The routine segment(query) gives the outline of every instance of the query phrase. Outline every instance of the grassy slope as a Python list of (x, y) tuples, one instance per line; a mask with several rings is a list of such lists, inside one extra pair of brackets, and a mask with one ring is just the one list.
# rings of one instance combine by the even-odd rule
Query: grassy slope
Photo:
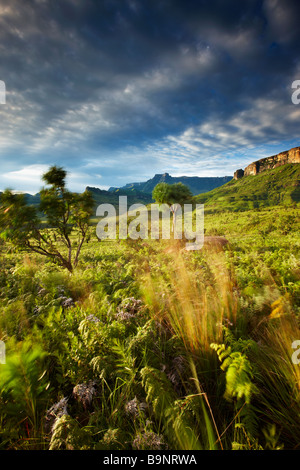
[[(276, 206), (247, 212), (207, 214), (206, 225), (208, 231), (223, 230), (231, 245), (223, 252), (207, 250), (180, 253), (164, 240), (109, 242), (98, 242), (95, 233), (89, 243), (84, 246), (78, 269), (71, 275), (49, 264), (36, 255), (26, 256), (0, 245), (0, 339), (5, 340), (8, 366), (6, 376), (0, 366), (0, 449), (39, 449), (152, 450), (177, 449), (220, 448), (218, 436), (213, 434), (217, 428), (224, 449), (274, 449), (282, 445), (287, 449), (297, 448), (300, 441), (299, 419), (300, 407), (300, 368), (292, 363), (292, 341), (300, 338), (299, 322), (300, 309), (299, 254), (299, 223), (296, 219), (297, 209)], [(225, 344), (221, 324), (231, 328), (227, 352), (232, 350), (233, 365), (231, 372), (238, 371), (237, 382), (228, 382), (225, 369), (221, 369), (217, 353), (209, 344)], [(45, 416), (52, 405), (57, 405), (63, 397), (68, 397), (68, 414), (56, 420), (55, 431), (44, 431)], [(89, 384), (92, 379), (97, 385), (97, 394), (87, 409), (72, 391), (79, 384)], [(41, 347), (48, 355), (41, 364), (26, 352), (26, 343), (38, 357)], [(248, 405), (242, 394), (254, 385), (258, 388)], [(226, 384), (232, 385), (233, 397), (228, 401), (224, 394)], [(60, 306), (67, 297), (76, 303), (67, 308)], [(239, 402), (234, 394), (235, 388), (242, 391)], [(6, 384), (6, 378), (13, 379), (13, 390)], [(290, 217), (290, 227), (286, 223), (285, 217)], [(208, 402), (202, 403), (203, 392)], [(270, 438), (264, 436), (270, 428)]]
[(287, 164), (278, 168), (264, 172), (255, 176), (250, 176), (244, 177), (239, 180), (232, 180), (226, 184), (207, 193), (198, 195), (196, 198), (198, 203), (203, 203), (213, 211), (219, 211), (223, 210), (236, 211), (245, 210), (262, 207), (273, 206), (279, 204), (290, 204), (296, 202), (300, 202), (300, 165)]
[[(300, 339), (300, 283), (299, 279), (300, 223), (296, 205), (300, 165), (288, 165), (263, 174), (231, 182), (202, 196), (208, 209), (205, 221), (206, 235), (226, 235), (230, 245), (223, 251), (207, 249), (179, 254), (178, 249), (164, 240), (130, 240), (99, 243), (94, 230), (90, 242), (84, 245), (79, 266), (71, 276), (35, 255), (25, 256), (6, 245), (0, 245), (0, 340), (6, 341), (7, 365), (0, 365), (0, 449), (27, 449), (164, 450), (166, 445), (171, 449), (223, 448), (228, 449), (299, 449), (300, 365), (292, 362), (292, 341)], [(55, 418), (55, 427), (44, 427), (50, 406), (59, 404), (62, 397), (68, 397), (68, 413)], [(88, 395), (75, 397), (74, 392), (79, 384), (87, 385), (95, 380), (96, 394), (87, 408), (85, 400)], [(226, 346), (227, 368), (221, 367), (216, 350), (210, 343)], [(69, 307), (62, 306), (66, 299), (72, 301)], [(246, 210), (255, 202), (257, 209)], [(48, 354), (42, 361), (41, 350)]]

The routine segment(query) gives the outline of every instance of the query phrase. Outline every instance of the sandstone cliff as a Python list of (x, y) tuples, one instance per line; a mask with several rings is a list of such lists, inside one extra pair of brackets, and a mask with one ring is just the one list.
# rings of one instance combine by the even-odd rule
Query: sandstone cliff
[(293, 164), (300, 163), (300, 147), (296, 147), (289, 150), (280, 153), (276, 155), (261, 159), (250, 164), (244, 170), (240, 169), (234, 173), (234, 178), (239, 179), (244, 176), (255, 175), (264, 171), (275, 168), (279, 166), (291, 163)]

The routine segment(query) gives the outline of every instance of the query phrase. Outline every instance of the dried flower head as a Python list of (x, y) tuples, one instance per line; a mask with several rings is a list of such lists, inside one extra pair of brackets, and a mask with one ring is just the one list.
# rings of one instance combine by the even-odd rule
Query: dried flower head
[(57, 419), (62, 417), (64, 415), (68, 415), (67, 406), (68, 399), (69, 398), (65, 397), (58, 402), (51, 406), (51, 408), (46, 412), (45, 421), (45, 425), (44, 425), (46, 434), (47, 433), (52, 432), (54, 426)]
[(84, 383), (76, 385), (73, 389), (73, 394), (74, 398), (75, 398), (82, 403), (85, 409), (89, 408), (92, 402), (93, 398), (96, 393), (96, 383), (95, 381), (91, 381), (87, 384)]
[(125, 404), (125, 411), (127, 415), (131, 415), (134, 418), (136, 418), (140, 416), (143, 411), (148, 407), (147, 403), (143, 402), (139, 402), (137, 398), (135, 397), (134, 399), (130, 401)]
[(87, 320), (94, 323), (97, 323), (101, 321), (99, 318), (92, 314), (91, 314), (87, 316), (86, 319)]
[(68, 298), (68, 297), (63, 296), (59, 298), (60, 302), (61, 302), (61, 306), (64, 308), (69, 308), (74, 306), (75, 304), (75, 303), (72, 298)]
[(116, 317), (120, 320), (122, 321), (126, 321), (131, 319), (137, 316), (140, 312), (142, 308), (142, 301), (133, 297), (131, 297), (124, 300), (123, 301), (117, 309)]

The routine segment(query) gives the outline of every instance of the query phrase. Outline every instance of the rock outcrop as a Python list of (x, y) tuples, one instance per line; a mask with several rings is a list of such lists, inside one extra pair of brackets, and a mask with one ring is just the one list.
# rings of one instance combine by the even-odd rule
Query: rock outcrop
[(239, 169), (235, 171), (234, 174), (234, 179), (238, 180), (239, 179), (243, 177), (244, 175), (244, 171), (243, 169)]
[(286, 151), (282, 152), (276, 155), (261, 159), (250, 164), (246, 167), (244, 171), (240, 169), (234, 173), (234, 179), (239, 179), (244, 176), (255, 175), (264, 171), (272, 169), (289, 163), (293, 164), (300, 163), (300, 147), (296, 147)]

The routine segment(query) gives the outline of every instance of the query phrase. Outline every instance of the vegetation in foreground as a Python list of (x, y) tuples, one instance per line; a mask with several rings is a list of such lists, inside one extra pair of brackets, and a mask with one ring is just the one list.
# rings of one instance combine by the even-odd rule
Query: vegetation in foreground
[(1, 245), (0, 281), (1, 289), (0, 338), (6, 345), (6, 364), (0, 364), (0, 449), (149, 449), (219, 449), (298, 449), (300, 441), (300, 364), (292, 360), (294, 340), (300, 340), (299, 207), (276, 207), (233, 213), (207, 214), (205, 219), (206, 235), (223, 235), (229, 242), (224, 248), (208, 245), (199, 251), (187, 252), (179, 242), (132, 240), (99, 242), (94, 234), (82, 250), (78, 264), (72, 273), (48, 263), (39, 254), (25, 255), (9, 246), (8, 242)]

